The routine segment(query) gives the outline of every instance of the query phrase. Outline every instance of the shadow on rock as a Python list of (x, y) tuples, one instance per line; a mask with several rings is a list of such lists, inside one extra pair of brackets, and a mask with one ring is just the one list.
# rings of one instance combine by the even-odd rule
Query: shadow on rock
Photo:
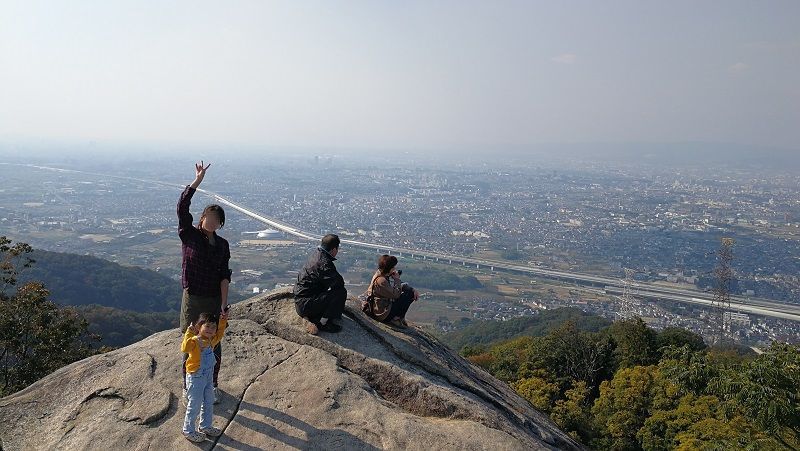
[[(265, 437), (297, 449), (336, 449), (359, 450), (377, 450), (380, 449), (341, 429), (319, 429), (295, 417), (271, 408), (243, 401), (240, 406), (239, 414), (236, 418), (236, 422), (247, 428), (264, 435)], [(220, 444), (241, 450), (253, 450), (260, 449), (239, 442), (229, 438), (224, 438), (219, 441)], [(297, 435), (291, 435), (272, 425), (282, 423), (282, 429), (290, 428), (297, 431)], [(254, 415), (247, 415), (249, 411)]]

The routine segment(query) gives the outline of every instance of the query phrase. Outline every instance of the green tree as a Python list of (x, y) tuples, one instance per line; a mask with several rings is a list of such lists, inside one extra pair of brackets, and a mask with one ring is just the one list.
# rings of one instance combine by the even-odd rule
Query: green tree
[(472, 363), (492, 373), (492, 366), (494, 362), (494, 358), (490, 352), (484, 352), (486, 353), (477, 354), (469, 356), (468, 360)]
[(0, 282), (3, 282), (0, 286), (0, 293), (5, 293), (8, 288), (16, 285), (19, 273), (22, 269), (29, 268), (35, 262), (29, 255), (33, 250), (27, 243), (20, 243), (12, 244), (11, 240), (4, 236), (0, 236)]
[(709, 361), (707, 352), (692, 352), (688, 345), (680, 348), (668, 347), (661, 351), (663, 356), (659, 364), (662, 374), (672, 382), (676, 388), (677, 395), (691, 394), (700, 395), (707, 393), (707, 387), (710, 381), (719, 375), (721, 368)]
[(757, 425), (766, 433), (786, 447), (800, 448), (800, 346), (778, 343), (774, 343), (767, 351), (753, 360), (743, 363), (741, 367), (728, 369), (710, 382), (709, 389), (727, 401), (727, 411), (729, 415), (740, 411)]
[(666, 398), (664, 394), (665, 384), (656, 366), (637, 366), (629, 368), (622, 368), (617, 372), (612, 380), (603, 382), (600, 387), (600, 394), (592, 408), (593, 422), (600, 436), (592, 441), (592, 445), (601, 449), (619, 449), (632, 450), (641, 449), (637, 436), (637, 433), (651, 413)]
[(636, 435), (644, 450), (670, 450), (674, 449), (693, 450), (732, 449), (782, 449), (781, 445), (770, 439), (761, 432), (749, 421), (739, 414), (726, 418), (724, 404), (718, 397), (710, 395), (697, 396), (688, 394), (681, 398), (675, 408), (666, 410), (658, 410), (651, 415)]
[(716, 419), (721, 404), (718, 398), (706, 395), (698, 397), (692, 394), (687, 394), (680, 399), (678, 405), (673, 409), (655, 411), (652, 415), (645, 420), (643, 427), (639, 429), (637, 436), (644, 450), (664, 450), (673, 449), (678, 443), (676, 436), (685, 432), (696, 423), (709, 419)]
[(552, 331), (540, 341), (540, 345), (528, 355), (531, 367), (544, 368), (554, 375), (562, 386), (568, 385), (575, 381), (582, 381), (594, 390), (602, 380), (608, 379), (613, 372), (611, 365), (612, 352), (613, 346), (605, 335), (580, 331), (572, 321), (568, 321), (560, 327)]
[(519, 372), (523, 362), (527, 361), (531, 350), (531, 346), (534, 340), (532, 337), (522, 337), (497, 345), (491, 349), (489, 353), (492, 357), (492, 362), (490, 368), (490, 372), (496, 377), (506, 382), (511, 382), (520, 379)]
[(635, 366), (644, 366), (657, 363), (659, 357), (656, 332), (650, 329), (639, 317), (614, 322), (608, 329), (608, 333), (615, 345), (614, 351), (614, 355), (616, 363), (616, 368), (625, 368)]
[(49, 292), (41, 283), (29, 282), (17, 287), (17, 278), (20, 269), (28, 268), (32, 262), (27, 256), (31, 251), (29, 246), (23, 243), (13, 244), (5, 237), (0, 237), (0, 273), (4, 286), (0, 294), (0, 396), (4, 396), (23, 388), (62, 366), (83, 358), (93, 353), (90, 343), (94, 337), (87, 334), (88, 323), (72, 309), (62, 308), (48, 300)]
[(584, 443), (588, 443), (592, 437), (590, 409), (591, 405), (591, 393), (590, 389), (584, 381), (579, 381), (574, 383), (570, 389), (566, 390), (563, 397), (557, 400), (550, 414), (551, 418), (561, 429), (565, 431), (574, 438)]
[(680, 348), (685, 345), (688, 346), (691, 351), (700, 351), (708, 348), (703, 339), (700, 335), (684, 329), (676, 327), (668, 327), (659, 332), (656, 340), (658, 349), (660, 349), (671, 346)]
[(476, 345), (466, 345), (461, 349), (460, 354), (464, 357), (469, 357), (482, 354), (488, 351), (485, 346), (478, 344)]
[(549, 414), (560, 393), (559, 386), (551, 381), (552, 377), (544, 371), (539, 371), (536, 375), (521, 379), (511, 384), (511, 387), (520, 395), (531, 403), (534, 407), (543, 412)]

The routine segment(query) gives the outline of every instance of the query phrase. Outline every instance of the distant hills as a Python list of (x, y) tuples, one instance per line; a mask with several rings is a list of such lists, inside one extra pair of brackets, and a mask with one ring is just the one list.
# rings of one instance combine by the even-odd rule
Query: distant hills
[(611, 321), (574, 308), (562, 308), (553, 310), (546, 310), (537, 315), (514, 318), (507, 321), (477, 321), (462, 329), (443, 335), (442, 340), (456, 352), (467, 346), (484, 346), (522, 336), (542, 336), (561, 325), (567, 321), (573, 321), (578, 329), (587, 332), (597, 332), (611, 325)]
[(156, 332), (177, 326), (182, 290), (179, 282), (157, 272), (137, 267), (125, 266), (92, 256), (36, 250), (30, 255), (35, 261), (33, 266), (24, 270), (20, 276), (20, 282), (41, 281), (49, 291), (51, 300), (62, 305), (75, 306), (89, 322), (89, 331), (101, 335), (101, 345), (116, 347), (128, 345), (151, 335)]
[(178, 327), (179, 323), (179, 313), (175, 311), (145, 313), (92, 304), (90, 305), (77, 307), (78, 311), (89, 322), (89, 331), (101, 337), (101, 345), (112, 347), (122, 347), (142, 340), (157, 332)]
[(462, 290), (477, 289), (483, 286), (477, 278), (471, 275), (463, 276), (458, 276), (447, 271), (431, 267), (425, 267), (424, 270), (414, 271), (413, 280), (413, 284), (418, 287), (436, 290), (440, 290), (457, 289)]
[(34, 281), (43, 282), (50, 291), (52, 300), (60, 304), (77, 306), (95, 304), (140, 312), (179, 311), (182, 291), (179, 282), (157, 272), (137, 267), (125, 266), (92, 256), (36, 250), (30, 256), (36, 261), (34, 265), (21, 273), (20, 282)]

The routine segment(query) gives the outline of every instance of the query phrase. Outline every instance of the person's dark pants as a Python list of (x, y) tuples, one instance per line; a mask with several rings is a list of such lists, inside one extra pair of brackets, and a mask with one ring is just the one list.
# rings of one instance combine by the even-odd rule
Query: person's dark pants
[(344, 309), (347, 293), (345, 287), (339, 287), (325, 292), (313, 298), (300, 298), (295, 300), (296, 311), (302, 317), (306, 317), (311, 321), (317, 323), (321, 318), (336, 319), (340, 319)]
[(408, 287), (403, 290), (399, 298), (395, 299), (392, 303), (392, 306), (389, 314), (384, 321), (387, 322), (399, 317), (400, 318), (404, 318), (410, 306), (414, 301), (414, 292), (412, 288)]
[[(211, 296), (211, 297), (192, 295), (188, 293), (188, 289), (184, 289), (182, 299), (181, 307), (180, 326), (181, 334), (184, 334), (189, 324), (197, 322), (201, 313), (209, 313), (218, 314), (221, 309), (221, 296)], [(214, 368), (213, 383), (214, 387), (218, 387), (218, 376), (221, 364), (221, 359), (222, 355), (221, 348), (221, 342), (214, 349), (214, 353), (217, 361)], [(186, 387), (186, 368), (185, 363), (188, 358), (188, 354), (184, 353), (183, 358), (182, 372), (183, 376), (183, 386)]]

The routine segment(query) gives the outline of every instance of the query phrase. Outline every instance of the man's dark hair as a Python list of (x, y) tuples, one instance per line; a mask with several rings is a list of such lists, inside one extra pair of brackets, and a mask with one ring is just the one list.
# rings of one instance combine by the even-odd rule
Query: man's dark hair
[(322, 238), (320, 246), (324, 249), (329, 252), (339, 247), (340, 243), (340, 240), (338, 236), (334, 234), (327, 234)]
[(205, 312), (200, 314), (197, 323), (199, 325), (205, 323), (212, 323), (218, 325), (220, 319), (218, 314)]
[(378, 267), (382, 274), (387, 274), (398, 264), (398, 259), (394, 256), (385, 254), (380, 256), (378, 260)]
[(216, 204), (206, 206), (201, 215), (200, 219), (201, 223), (205, 217), (206, 217), (208, 213), (213, 212), (217, 215), (220, 223), (220, 228), (224, 227), (225, 219), (225, 213), (222, 207)]

